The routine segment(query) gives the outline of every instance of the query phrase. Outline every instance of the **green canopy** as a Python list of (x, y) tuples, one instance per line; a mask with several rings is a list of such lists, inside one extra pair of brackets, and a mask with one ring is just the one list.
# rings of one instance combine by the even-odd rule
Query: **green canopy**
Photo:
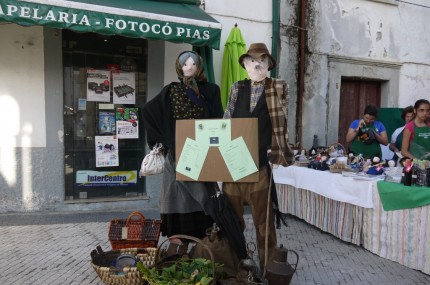
[(225, 46), (223, 57), (222, 68), (221, 93), (222, 102), (224, 109), (226, 106), (230, 90), (233, 83), (239, 80), (242, 80), (248, 77), (246, 70), (240, 66), (238, 60), (241, 55), (246, 53), (246, 45), (242, 35), (240, 29), (236, 27), (233, 27), (226, 41)]
[(203, 59), (204, 69), (204, 73), (208, 81), (212, 83), (215, 83), (215, 77), (213, 67), (213, 56), (212, 49), (211, 49), (206, 46), (204, 47), (193, 47), (193, 51), (197, 52), (202, 58)]
[(394, 131), (405, 124), (405, 121), (401, 118), (402, 108), (380, 108), (378, 113), (378, 120), (382, 122), (384, 125), (386, 129), (389, 141), (391, 140), (391, 137)]
[(106, 35), (119, 35), (131, 37), (161, 40), (179, 43), (187, 43), (197, 46), (208, 46), (219, 50), (221, 31), (221, 24), (202, 10), (197, 5), (179, 3), (184, 1), (177, 1), (113, 0), (3, 0), (0, 3), (0, 22), (13, 22), (23, 26), (40, 25), (62, 29), (69, 29), (80, 32), (94, 32)]

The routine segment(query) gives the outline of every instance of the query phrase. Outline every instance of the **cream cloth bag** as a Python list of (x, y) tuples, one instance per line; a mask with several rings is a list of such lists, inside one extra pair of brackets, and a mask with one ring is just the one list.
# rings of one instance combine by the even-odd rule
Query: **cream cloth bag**
[(140, 177), (143, 176), (147, 176), (159, 174), (163, 173), (164, 169), (164, 166), (165, 158), (163, 154), (163, 146), (161, 143), (157, 143), (150, 152), (150, 153), (145, 156), (142, 162), (140, 171), (139, 173)]

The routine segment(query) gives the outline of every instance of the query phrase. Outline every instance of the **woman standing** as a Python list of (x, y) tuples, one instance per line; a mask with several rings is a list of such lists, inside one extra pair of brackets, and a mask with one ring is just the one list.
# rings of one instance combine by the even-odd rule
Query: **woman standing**
[(162, 223), (161, 229), (162, 235), (171, 236), (177, 234), (185, 234), (200, 238), (204, 238), (206, 229), (212, 226), (213, 219), (204, 212), (204, 205), (215, 192), (218, 186), (215, 182), (177, 181), (175, 169), (176, 165), (175, 146), (175, 120), (221, 118), (223, 114), (219, 87), (215, 84), (207, 82), (203, 72), (203, 63), (201, 57), (196, 53), (189, 50), (180, 54), (176, 61), (176, 70), (180, 82), (173, 82), (164, 87), (160, 93), (143, 107), (142, 113), (144, 126), (147, 132), (147, 142), (151, 149), (157, 143), (162, 143), (165, 149), (166, 160), (160, 197), (160, 211)]
[(410, 122), (406, 124), (405, 128), (403, 132), (403, 138), (401, 152), (404, 157), (408, 157), (412, 159), (430, 159), (430, 123), (428, 119), (430, 115), (430, 104), (428, 100), (424, 99), (420, 99), (415, 102), (414, 107), (415, 119)]

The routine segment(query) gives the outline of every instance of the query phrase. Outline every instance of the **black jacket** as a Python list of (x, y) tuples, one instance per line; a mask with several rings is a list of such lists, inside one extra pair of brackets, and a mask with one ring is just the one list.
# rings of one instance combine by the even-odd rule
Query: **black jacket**
[[(151, 149), (157, 143), (161, 143), (166, 147), (167, 151), (170, 151), (174, 159), (175, 145), (175, 130), (176, 124), (173, 115), (169, 98), (169, 84), (163, 88), (159, 94), (143, 106), (142, 111), (143, 124), (147, 134), (147, 142)], [(204, 110), (204, 115), (200, 118), (194, 118), (197, 119), (203, 119), (222, 118), (224, 112), (222, 106), (219, 87), (215, 84), (207, 82), (199, 82), (198, 87), (205, 100)]]

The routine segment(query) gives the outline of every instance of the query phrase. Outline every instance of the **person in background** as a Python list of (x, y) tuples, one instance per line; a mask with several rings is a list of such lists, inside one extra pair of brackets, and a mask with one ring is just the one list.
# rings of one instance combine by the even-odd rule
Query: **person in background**
[(389, 146), (390, 150), (395, 153), (393, 160), (396, 161), (400, 158), (402, 157), (401, 152), (402, 143), (403, 137), (403, 131), (407, 123), (414, 119), (414, 107), (412, 106), (408, 106), (402, 110), (401, 117), (405, 122), (403, 126), (398, 128), (393, 132)]
[(403, 138), (401, 150), (401, 154), (405, 157), (408, 157), (412, 159), (423, 159), (430, 160), (430, 123), (429, 119), (430, 113), (430, 104), (428, 100), (424, 99), (420, 99), (415, 102), (414, 107), (415, 118), (407, 124), (405, 126), (403, 133)]
[(205, 213), (203, 207), (206, 202), (215, 192), (218, 187), (216, 182), (176, 181), (175, 127), (175, 121), (185, 119), (197, 119), (222, 118), (223, 112), (219, 87), (215, 84), (207, 82), (203, 72), (203, 63), (201, 57), (196, 53), (189, 50), (180, 54), (176, 61), (176, 71), (180, 82), (173, 82), (164, 87), (161, 92), (144, 106), (142, 110), (143, 124), (147, 132), (147, 143), (151, 149), (157, 143), (162, 143), (165, 149), (166, 158), (164, 168), (162, 186), (160, 196), (160, 213), (162, 222), (161, 229), (162, 235), (169, 237), (178, 234), (183, 234), (201, 238), (205, 236), (205, 230), (213, 225), (213, 219)]
[(374, 105), (369, 105), (365, 107), (363, 118), (355, 120), (350, 124), (346, 137), (346, 142), (351, 144), (350, 151), (356, 155), (362, 154), (364, 158), (371, 159), (376, 156), (382, 159), (382, 153), (380, 145), (388, 145), (388, 136), (384, 125), (379, 121), (375, 121), (378, 113), (378, 108)]
[[(277, 244), (274, 215), (272, 208), (272, 201), (275, 205), (275, 209), (277, 209), (276, 191), (274, 185), (271, 174), (271, 168), (269, 163), (287, 166), (292, 164), (294, 155), (288, 144), (287, 115), (287, 84), (282, 80), (268, 77), (268, 71), (276, 67), (276, 62), (269, 52), (264, 43), (252, 43), (247, 53), (240, 56), (239, 63), (247, 72), (250, 79), (235, 82), (231, 88), (224, 118), (258, 118), (259, 176), (258, 182), (223, 182), (223, 191), (230, 201), (241, 220), (243, 231), (246, 227), (243, 217), (245, 204), (250, 206), (256, 233), (256, 238), (261, 272), (263, 270), (267, 260), (271, 260)], [(265, 249), (266, 237), (268, 240), (267, 253)], [(266, 211), (269, 204), (270, 210)], [(275, 196), (271, 195), (275, 191)]]

